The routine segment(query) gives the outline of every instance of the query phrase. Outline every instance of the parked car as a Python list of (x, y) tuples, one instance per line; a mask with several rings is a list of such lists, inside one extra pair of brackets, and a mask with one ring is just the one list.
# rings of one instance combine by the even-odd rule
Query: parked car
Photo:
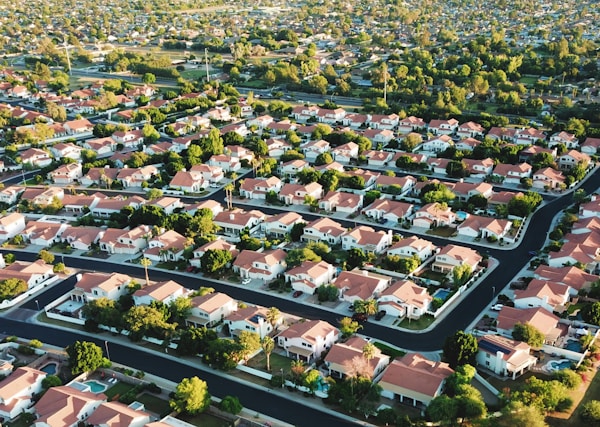
[(352, 320), (355, 321), (360, 322), (364, 322), (368, 320), (368, 315), (364, 313), (354, 313), (352, 316)]
[(242, 280), (242, 284), (249, 284), (251, 281), (251, 279), (249, 278), (245, 278)]
[(186, 272), (193, 272), (195, 268), (195, 267), (190, 265), (190, 267), (189, 265), (186, 269)]
[(292, 298), (297, 298), (301, 296), (303, 293), (302, 291), (298, 290), (294, 292), (292, 296), (294, 297)]
[(375, 320), (380, 320), (388, 313), (384, 310), (380, 310), (375, 316)]
[(491, 307), (491, 309), (494, 311), (501, 311), (504, 306), (503, 304), (496, 304)]

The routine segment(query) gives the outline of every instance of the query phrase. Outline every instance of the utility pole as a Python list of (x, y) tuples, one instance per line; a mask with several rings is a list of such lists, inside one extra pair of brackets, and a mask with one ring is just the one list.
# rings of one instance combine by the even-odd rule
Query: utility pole
[(206, 76), (207, 82), (210, 82), (209, 65), (208, 63), (207, 48), (205, 48), (205, 60)]
[(387, 90), (388, 74), (387, 70), (388, 70), (386, 61), (383, 64), (384, 82), (384, 101), (387, 106)]
[(72, 73), (70, 59), (67, 41), (66, 35), (63, 43), (66, 53), (68, 68), (69, 75), (72, 75)]

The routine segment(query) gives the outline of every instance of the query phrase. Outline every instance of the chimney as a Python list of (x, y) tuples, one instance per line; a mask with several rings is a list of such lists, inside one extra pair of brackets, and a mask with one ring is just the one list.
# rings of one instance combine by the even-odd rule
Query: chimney
[(361, 270), (362, 274), (362, 275), (367, 277), (369, 276), (369, 272), (365, 270)]
[(234, 220), (235, 216), (233, 213), (230, 213), (229, 218), (230, 220)]

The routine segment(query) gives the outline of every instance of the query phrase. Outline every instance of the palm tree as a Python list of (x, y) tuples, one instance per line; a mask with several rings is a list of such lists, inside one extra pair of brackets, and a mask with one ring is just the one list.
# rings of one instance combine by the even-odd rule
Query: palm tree
[(144, 257), (140, 260), (140, 264), (144, 267), (145, 272), (146, 286), (150, 285), (149, 284), (148, 266), (152, 265), (152, 261), (149, 259), (145, 257)]
[(232, 204), (234, 185), (230, 183), (224, 186), (224, 190), (226, 194), (227, 200), (227, 207), (228, 211), (233, 209)]
[(376, 347), (371, 342), (367, 342), (363, 347), (362, 350), (362, 354), (365, 359), (369, 362), (374, 358), (376, 350)]
[(273, 350), (274, 350), (275, 342), (271, 337), (267, 335), (262, 339), (261, 340), (261, 347), (266, 357), (266, 367), (267, 371), (271, 371), (270, 364), (270, 356)]
[(275, 307), (272, 307), (268, 309), (266, 316), (266, 320), (274, 327), (278, 322), (281, 316), (281, 313), (279, 309)]

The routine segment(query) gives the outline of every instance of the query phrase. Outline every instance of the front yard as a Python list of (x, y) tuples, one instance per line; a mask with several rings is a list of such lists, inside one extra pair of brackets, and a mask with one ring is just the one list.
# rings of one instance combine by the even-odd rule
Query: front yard
[[(271, 370), (270, 372), (274, 375), (280, 374), (282, 368), (286, 372), (290, 371), (291, 362), (294, 360), (276, 353), (272, 353), (270, 357), (270, 364)], [(261, 352), (247, 362), (247, 366), (256, 369), (267, 372), (266, 367), (266, 358), (265, 353)]]

